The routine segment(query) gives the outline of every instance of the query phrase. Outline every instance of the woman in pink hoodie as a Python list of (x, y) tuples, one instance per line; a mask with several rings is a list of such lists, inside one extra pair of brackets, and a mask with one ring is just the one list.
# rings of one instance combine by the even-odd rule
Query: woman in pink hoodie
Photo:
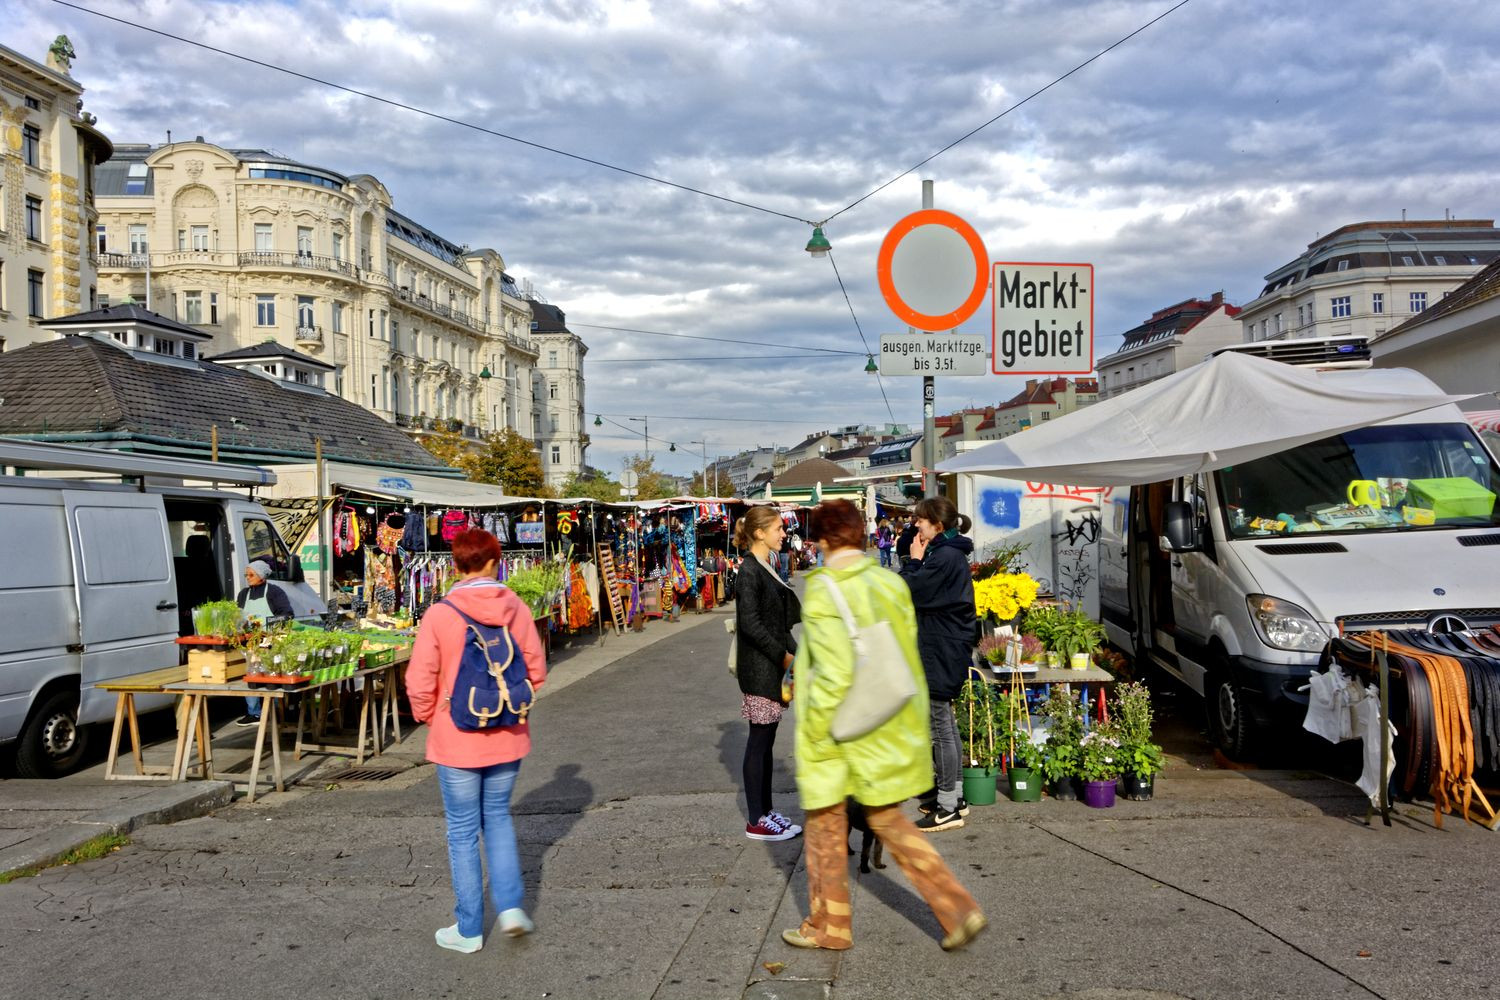
[[(534, 926), (522, 907), (524, 889), (510, 808), (511, 797), (521, 760), (531, 750), (528, 722), (479, 732), (458, 730), (448, 708), (469, 627), (453, 608), (438, 602), (424, 614), (406, 674), (406, 688), (415, 718), (429, 725), (426, 756), (436, 766), (445, 810), (451, 873), (456, 900), (454, 925), (436, 931), (439, 946), (464, 953), (479, 951), (483, 942), (484, 889), (479, 844), (482, 835), (491, 893), (501, 931), (512, 937), (529, 933)], [(454, 562), (462, 577), (445, 598), (480, 624), (506, 627), (524, 661), (532, 689), (541, 687), (546, 675), (544, 655), (528, 605), (495, 578), (501, 547), (494, 536), (482, 530), (465, 530), (452, 540)]]

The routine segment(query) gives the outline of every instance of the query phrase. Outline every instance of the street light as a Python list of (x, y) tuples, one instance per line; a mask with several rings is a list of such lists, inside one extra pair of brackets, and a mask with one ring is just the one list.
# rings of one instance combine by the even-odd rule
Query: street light
[[(703, 460), (703, 475), (705, 488), (707, 484), (708, 466), (706, 456), (706, 440), (694, 440), (686, 443), (700, 445), (700, 453)], [(717, 497), (718, 493), (717, 486), (717, 464), (715, 464), (714, 473), (713, 496)]]
[(625, 419), (635, 422), (639, 422), (643, 423), (643, 433), (645, 448), (645, 456), (648, 461), (651, 459), (649, 444), (649, 416), (644, 416), (638, 417), (630, 416)]
[(824, 234), (821, 226), (815, 226), (811, 237), (805, 248), (808, 253), (815, 258), (825, 257), (831, 251), (831, 244)]

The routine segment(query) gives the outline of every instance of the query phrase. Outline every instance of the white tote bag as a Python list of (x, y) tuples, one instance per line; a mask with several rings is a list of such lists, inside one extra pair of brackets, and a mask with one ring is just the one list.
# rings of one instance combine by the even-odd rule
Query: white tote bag
[(737, 676), (737, 645), (736, 620), (732, 617), (724, 621), (724, 627), (730, 638), (727, 660), (728, 671), (733, 676)]
[(823, 578), (847, 630), (854, 650), (853, 680), (846, 696), (835, 711), (830, 727), (830, 733), (836, 741), (848, 741), (864, 736), (896, 715), (918, 691), (904, 652), (889, 622), (883, 620), (862, 628), (858, 625), (846, 600), (835, 582), (826, 574)]

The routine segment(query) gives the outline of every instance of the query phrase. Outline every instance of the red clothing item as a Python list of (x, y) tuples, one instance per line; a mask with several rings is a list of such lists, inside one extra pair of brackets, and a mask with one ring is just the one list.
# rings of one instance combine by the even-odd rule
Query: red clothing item
[[(415, 718), (429, 725), (425, 756), (431, 763), (464, 768), (481, 768), (521, 759), (530, 751), (529, 722), (484, 732), (461, 732), (453, 723), (448, 706), (468, 629), (462, 618), (444, 604), (434, 604), (423, 616), (406, 673), (406, 688)], [(456, 587), (447, 598), (477, 621), (487, 625), (506, 626), (523, 657), (532, 687), (538, 690), (546, 678), (545, 655), (529, 607), (507, 587), (500, 584)]]

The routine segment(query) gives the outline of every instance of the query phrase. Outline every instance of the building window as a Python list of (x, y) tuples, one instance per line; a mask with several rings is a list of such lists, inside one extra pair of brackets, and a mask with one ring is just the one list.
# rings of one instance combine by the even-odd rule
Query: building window
[(558, 352), (555, 350), (548, 350), (548, 368), (554, 368), (558, 366)]
[(1348, 260), (1340, 260), (1337, 266), (1337, 270), (1341, 272), (1349, 269), (1350, 263)]
[(273, 225), (268, 223), (255, 223), (254, 228), (254, 249), (258, 252), (269, 252), (274, 249), (273, 240)]
[(216, 326), (219, 322), (219, 305), (217, 293), (210, 292), (208, 298), (208, 324)]
[(344, 248), (344, 242), (343, 235), (339, 233), (332, 233), (332, 255), (335, 260), (343, 260)]
[(1402, 261), (1405, 266), (1413, 266), (1413, 258), (1407, 254), (1402, 257)]
[(1342, 318), (1349, 318), (1351, 314), (1351, 296), (1339, 296), (1334, 297), (1330, 300), (1331, 310), (1331, 317), (1335, 319)]
[(309, 227), (299, 227), (297, 229), (297, 254), (300, 256), (311, 256), (313, 253), (313, 230)]
[(183, 322), (196, 325), (203, 323), (203, 299), (201, 291), (184, 291), (184, 301)]
[(107, 253), (107, 227), (99, 224), (96, 228), (96, 240), (97, 252), (101, 254)]
[(276, 322), (275, 309), (275, 295), (256, 295), (256, 326), (274, 326)]
[(42, 216), (41, 200), (34, 196), (27, 196), (25, 200), (26, 235), (28, 240), (43, 242)]
[(297, 296), (297, 324), (299, 328), (311, 328), (315, 326), (314, 311), (314, 298), (310, 296)]
[(555, 400), (559, 398), (559, 390), (557, 382), (548, 382), (548, 391), (549, 399)]
[(1042, 411), (1039, 418), (1043, 421), (1047, 421), (1050, 420), (1050, 413), (1046, 411)]
[(1423, 311), (1427, 308), (1427, 292), (1411, 292), (1409, 299), (1411, 313), (1419, 313)]
[(333, 302), (331, 305), (330, 326), (331, 330), (334, 334), (339, 334), (343, 332), (343, 323), (342, 319), (343, 311), (343, 304), (338, 302)]
[(187, 251), (187, 229), (179, 229), (177, 232), (177, 250), (182, 251)]
[(556, 434), (559, 430), (559, 414), (553, 413), (549, 415), (549, 428), (550, 432)]
[(1274, 315), (1274, 327), (1275, 331), (1279, 336), (1283, 331), (1283, 318), (1282, 313), (1279, 312)]
[(1268, 320), (1262, 320), (1260, 324), (1260, 339), (1267, 339), (1268, 333)]
[(148, 253), (147, 226), (139, 224), (128, 225), (128, 236), (129, 252), (132, 256)]
[(1446, 257), (1442, 255), (1435, 255), (1433, 259), (1436, 265), (1446, 265)]
[(196, 225), (191, 227), (191, 250), (196, 251), (203, 252), (211, 249), (209, 236), (209, 227), (205, 225), (201, 226)]
[(1299, 329), (1304, 325), (1305, 321), (1304, 310), (1305, 312), (1305, 307), (1300, 304), (1297, 308), (1297, 325)]
[(1383, 314), (1384, 310), (1384, 293), (1372, 293), (1372, 312), (1375, 314)]
[(34, 110), (41, 110), (41, 104), (38, 99), (30, 95), (24, 95), (24, 104), (27, 109)]
[(45, 277), (43, 272), (38, 270), (28, 270), (28, 315), (37, 318), (43, 318), (44, 294), (44, 287)]
[(24, 162), (27, 166), (40, 167), (40, 141), (41, 133), (37, 126), (28, 124), (23, 126), (22, 157)]

